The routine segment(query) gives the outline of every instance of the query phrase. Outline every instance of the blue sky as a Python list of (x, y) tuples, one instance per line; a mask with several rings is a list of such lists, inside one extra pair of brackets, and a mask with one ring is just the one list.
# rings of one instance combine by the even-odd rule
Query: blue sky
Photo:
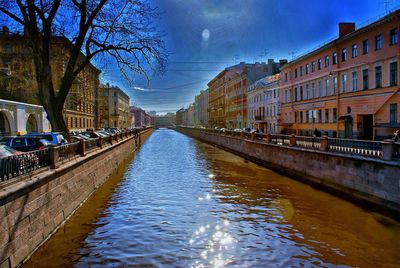
[(165, 41), (170, 54), (166, 72), (162, 75), (151, 75), (149, 84), (144, 77), (134, 77), (135, 86), (143, 90), (136, 89), (125, 81), (116, 70), (105, 70), (103, 80), (119, 86), (129, 94), (132, 102), (148, 111), (154, 110), (160, 113), (173, 112), (191, 103), (200, 90), (207, 88), (207, 82), (226, 67), (242, 61), (251, 62), (264, 61), (268, 58), (281, 59), (291, 59), (293, 55), (299, 55), (338, 35), (338, 22), (355, 22), (357, 26), (374, 20), (385, 13), (385, 1), (389, 9), (400, 8), (400, 0), (307, 0), (153, 0), (152, 4), (162, 12), (158, 22), (160, 29), (166, 33)]

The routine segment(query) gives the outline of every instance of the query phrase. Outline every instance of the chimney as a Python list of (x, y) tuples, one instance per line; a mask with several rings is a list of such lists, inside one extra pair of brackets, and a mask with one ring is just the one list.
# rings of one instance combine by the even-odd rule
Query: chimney
[(280, 59), (279, 62), (280, 66), (282, 66), (288, 63), (288, 60), (286, 59)]
[(270, 65), (274, 64), (274, 59), (268, 59), (267, 62), (268, 65)]
[(350, 33), (355, 31), (355, 23), (343, 22), (341, 23), (339, 23), (339, 37), (341, 37), (346, 35)]

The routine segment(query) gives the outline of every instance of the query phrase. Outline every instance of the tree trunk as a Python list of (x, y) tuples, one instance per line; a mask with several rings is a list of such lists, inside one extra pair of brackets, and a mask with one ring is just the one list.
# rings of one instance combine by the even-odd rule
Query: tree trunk
[(54, 92), (54, 88), (52, 80), (51, 69), (50, 64), (43, 64), (41, 68), (35, 69), (42, 71), (37, 74), (37, 80), (40, 100), (47, 114), (47, 118), (50, 123), (53, 132), (61, 132), (68, 141), (70, 140), (69, 131), (65, 123), (63, 115), (63, 109), (64, 103), (59, 103), (56, 98)]

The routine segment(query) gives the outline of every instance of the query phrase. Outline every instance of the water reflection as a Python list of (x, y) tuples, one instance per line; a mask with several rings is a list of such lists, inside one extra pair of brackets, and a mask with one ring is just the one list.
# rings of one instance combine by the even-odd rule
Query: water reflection
[[(400, 224), (380, 215), (369, 213), (349, 203), (246, 161), (233, 155), (169, 130), (159, 130), (152, 135), (128, 166), (123, 177), (114, 184), (115, 188), (98, 201), (90, 201), (47, 243), (35, 254), (27, 266), (49, 263), (83, 267), (94, 266), (168, 267), (336, 267), (354, 266), (363, 267), (400, 267), (400, 258), (398, 252), (400, 245)], [(93, 217), (84, 217), (90, 211), (98, 211)], [(60, 254), (54, 254), (52, 248), (62, 248)], [(63, 243), (68, 243), (68, 247), (62, 247)]]

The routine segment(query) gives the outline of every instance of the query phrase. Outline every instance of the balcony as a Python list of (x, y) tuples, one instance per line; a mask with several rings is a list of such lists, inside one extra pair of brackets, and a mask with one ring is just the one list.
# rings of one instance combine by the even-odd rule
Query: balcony
[(255, 121), (266, 121), (266, 117), (264, 116), (255, 116)]

